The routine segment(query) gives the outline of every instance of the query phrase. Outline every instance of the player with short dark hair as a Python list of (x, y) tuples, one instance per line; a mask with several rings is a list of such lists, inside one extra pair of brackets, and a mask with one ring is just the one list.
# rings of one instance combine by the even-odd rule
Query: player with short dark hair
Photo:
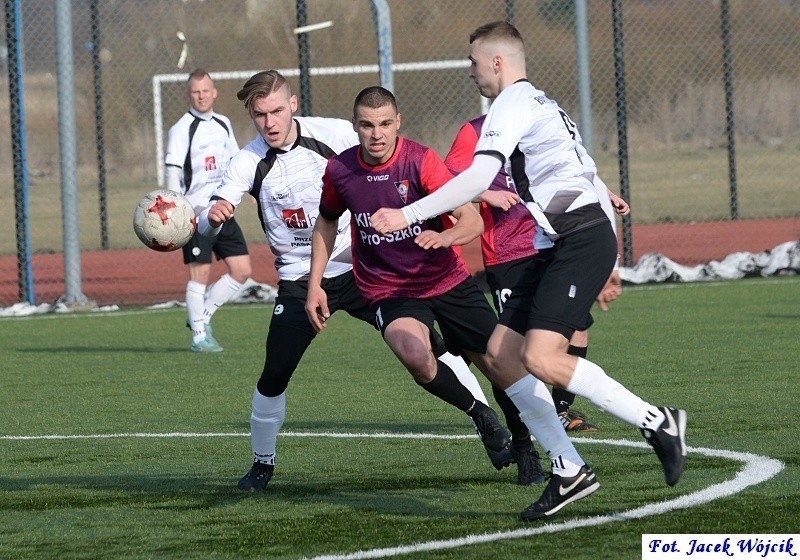
[[(639, 429), (659, 457), (667, 485), (675, 485), (684, 471), (686, 412), (675, 408), (651, 405), (627, 389), (594, 363), (566, 352), (573, 332), (587, 329), (592, 323), (590, 310), (609, 277), (617, 256), (617, 241), (607, 215), (603, 212), (592, 178), (582, 161), (574, 123), (558, 104), (527, 81), (524, 44), (518, 30), (506, 22), (494, 22), (477, 28), (470, 36), (470, 75), (482, 95), (494, 100), (481, 131), (470, 166), (436, 192), (400, 209), (389, 205), (371, 214), (371, 224), (379, 235), (392, 235), (475, 198), (487, 189), (503, 164), (537, 223), (554, 243), (553, 248), (539, 254), (514, 288), (486, 351), (495, 383), (504, 388), (519, 409), (526, 425), (551, 458), (552, 476), (542, 496), (521, 513), (522, 520), (542, 519), (599, 489), (599, 483), (592, 469), (585, 463), (562, 428), (545, 383), (563, 387)], [(512, 367), (522, 356), (523, 374)]]
[(353, 123), (359, 137), (359, 144), (330, 159), (324, 175), (319, 214), (314, 230), (306, 311), (312, 324), (318, 331), (324, 328), (331, 311), (329, 298), (323, 282), (323, 272), (333, 252), (339, 220), (349, 213), (353, 240), (352, 249), (356, 285), (370, 306), (386, 343), (416, 380), (429, 379), (478, 422), (494, 413), (489, 407), (455, 392), (454, 375), (450, 368), (435, 359), (433, 335), (437, 323), (448, 350), (465, 356), (481, 370), (486, 370), (484, 352), (497, 318), (454, 246), (468, 243), (483, 230), (481, 217), (469, 203), (451, 211), (455, 224), (446, 216), (433, 217), (390, 235), (379, 235), (369, 224), (370, 213), (383, 206), (401, 207), (425, 196), (453, 177), (444, 163), (432, 149), (398, 135), (402, 119), (393, 94), (382, 87), (374, 86), (362, 90), (355, 99)]
[[(278, 292), (267, 336), (264, 366), (253, 393), (250, 423), (253, 458), (251, 469), (239, 480), (238, 489), (245, 491), (263, 491), (274, 474), (277, 437), (286, 415), (286, 389), (304, 353), (317, 334), (304, 310), (309, 281), (312, 230), (318, 218), (321, 180), (328, 159), (359, 142), (351, 123), (342, 119), (293, 116), (299, 104), (284, 76), (273, 69), (252, 75), (236, 95), (246, 107), (259, 134), (231, 160), (221, 185), (217, 188), (212, 204), (200, 217), (198, 229), (209, 234), (231, 220), (235, 208), (247, 192), (256, 199), (262, 226), (273, 254), (279, 277)], [(350, 217), (346, 214), (334, 224), (330, 258), (319, 273), (319, 280), (330, 294), (330, 313), (341, 310), (374, 326), (374, 315), (356, 287), (353, 276), (351, 256)], [(509, 438), (489, 407), (479, 402), (483, 394), (475, 395), (459, 380), (448, 380), (444, 387), (418, 377), (417, 382), (429, 392), (451, 404), (460, 406), (468, 401), (484, 444), (494, 464), (508, 451)], [(465, 363), (438, 346), (437, 362), (448, 362), (464, 370), (459, 375), (472, 377), (474, 386), (480, 387)]]
[[(186, 97), (190, 108), (169, 130), (165, 161), (166, 187), (185, 196), (198, 213), (206, 208), (214, 190), (221, 181), (229, 160), (239, 149), (230, 120), (225, 116), (214, 112), (213, 104), (218, 95), (212, 78), (206, 70), (199, 68), (191, 72), (187, 81)], [(185, 297), (189, 327), (192, 333), (191, 351), (196, 352), (219, 352), (223, 349), (214, 337), (210, 323), (213, 313), (238, 293), (251, 274), (251, 265), (246, 242), (242, 231), (235, 220), (230, 220), (214, 239), (196, 233), (182, 249), (184, 262), (188, 266), (189, 276)], [(225, 263), (227, 270), (208, 290), (207, 286), (212, 266), (212, 254)]]

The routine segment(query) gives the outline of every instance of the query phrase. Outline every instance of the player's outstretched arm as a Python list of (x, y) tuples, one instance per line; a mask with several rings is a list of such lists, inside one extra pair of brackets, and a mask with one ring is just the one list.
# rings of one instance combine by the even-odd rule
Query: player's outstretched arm
[(309, 319), (316, 332), (320, 332), (325, 327), (325, 323), (330, 316), (327, 300), (327, 295), (321, 285), (323, 275), (335, 243), (338, 225), (338, 221), (326, 219), (321, 214), (317, 219), (312, 235), (312, 241), (311, 264), (305, 309)]

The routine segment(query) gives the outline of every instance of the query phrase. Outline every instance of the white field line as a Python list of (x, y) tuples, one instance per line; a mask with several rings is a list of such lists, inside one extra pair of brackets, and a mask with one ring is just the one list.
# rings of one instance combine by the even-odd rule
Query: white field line
[[(742, 462), (743, 467), (732, 480), (714, 484), (706, 488), (665, 501), (652, 503), (636, 508), (603, 516), (570, 520), (559, 523), (550, 523), (509, 531), (468, 535), (454, 539), (431, 541), (378, 549), (312, 557), (306, 560), (357, 560), (398, 556), (427, 551), (451, 549), (478, 544), (522, 538), (647, 517), (675, 510), (699, 506), (721, 498), (736, 494), (751, 486), (764, 482), (777, 475), (785, 467), (782, 462), (771, 458), (748, 453), (697, 447), (688, 447), (688, 452)], [(36, 436), (12, 435), (1, 435), (0, 440), (13, 441), (46, 440), (76, 440), (134, 438), (190, 438), (213, 437), (250, 437), (247, 432), (188, 433), (144, 433), (135, 433), (71, 435), (40, 435)], [(340, 433), (318, 432), (283, 432), (282, 437), (368, 438), (377, 439), (445, 439), (449, 440), (472, 439), (477, 435), (449, 435), (418, 433)], [(641, 441), (587, 438), (575, 438), (576, 443), (612, 445), (647, 449), (648, 445)]]
[[(198, 433), (175, 432), (167, 433), (134, 432), (130, 433), (91, 434), (77, 435), (0, 435), (0, 440), (22, 441), (33, 440), (78, 440), (101, 439), (141, 438), (188, 438), (219, 437), (250, 437), (249, 432), (220, 432)], [(453, 440), (478, 438), (477, 434), (459, 435), (404, 433), (343, 433), (321, 432), (281, 432), (281, 437), (353, 438), (390, 439), (440, 439)]]
[[(550, 523), (509, 531), (467, 535), (459, 538), (415, 543), (409, 545), (303, 558), (303, 560), (356, 560), (393, 557), (428, 551), (451, 549), (473, 545), (528, 537), (565, 531), (585, 527), (597, 526), (619, 521), (627, 521), (665, 513), (670, 511), (698, 506), (741, 492), (746, 488), (763, 482), (777, 475), (785, 466), (782, 462), (771, 458), (748, 453), (702, 448), (687, 447), (688, 452), (715, 457), (719, 457), (742, 462), (744, 466), (732, 480), (712, 485), (706, 488), (667, 501), (657, 502), (632, 509), (607, 515), (581, 519), (574, 519), (559, 523)], [(612, 445), (641, 448), (649, 447), (645, 442), (634, 442), (625, 440), (589, 439), (579, 438), (572, 441), (584, 443)]]

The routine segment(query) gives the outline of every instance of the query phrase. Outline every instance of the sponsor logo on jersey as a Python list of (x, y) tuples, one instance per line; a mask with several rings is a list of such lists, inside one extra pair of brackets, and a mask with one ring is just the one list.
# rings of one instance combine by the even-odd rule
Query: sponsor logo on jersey
[(487, 138), (492, 137), (498, 137), (501, 135), (500, 131), (490, 130), (486, 132), (485, 132), (483, 136)]
[(383, 235), (375, 233), (371, 234), (363, 230), (360, 231), (360, 240), (363, 244), (376, 246), (382, 243), (392, 243), (412, 239), (419, 235), (422, 231), (422, 227), (418, 224), (413, 224), (403, 229)]
[(367, 179), (368, 182), (372, 182), (385, 181), (389, 179), (389, 174), (383, 174), (381, 175), (367, 175), (366, 179)]
[(394, 183), (396, 189), (400, 197), (405, 204), (408, 198), (409, 182), (408, 180), (402, 180)]
[[(384, 235), (374, 233), (370, 224), (370, 213), (366, 212), (353, 214), (356, 225), (359, 227), (359, 235), (361, 243), (374, 246), (383, 243), (391, 243), (405, 240), (412, 239), (422, 232), (422, 228), (420, 224), (413, 224), (401, 230)], [(371, 229), (373, 233), (365, 230)]]
[(217, 168), (215, 156), (211, 155), (212, 156), (205, 156), (204, 161), (204, 169), (207, 171), (212, 171), (216, 169)]
[(303, 207), (296, 209), (282, 209), (282, 216), (285, 224), (288, 228), (295, 229), (305, 229), (311, 227), (310, 221), (307, 217)]
[(288, 190), (284, 191), (278, 192), (272, 195), (272, 200), (277, 201), (282, 200), (288, 198), (290, 194)]

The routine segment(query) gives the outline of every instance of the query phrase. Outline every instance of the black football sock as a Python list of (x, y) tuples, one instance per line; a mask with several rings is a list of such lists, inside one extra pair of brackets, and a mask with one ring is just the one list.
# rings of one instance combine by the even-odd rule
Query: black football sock
[(433, 380), (426, 384), (417, 383), (424, 389), (433, 395), (459, 409), (469, 414), (471, 409), (475, 408), (476, 403), (485, 406), (474, 398), (470, 392), (458, 379), (452, 369), (441, 361), (437, 360), (437, 373)]
[[(553, 387), (552, 394), (553, 400), (555, 404), (557, 413), (565, 412), (574, 402), (575, 398), (575, 394), (561, 388)], [(588, 350), (588, 348), (569, 345), (568, 350), (568, 354), (582, 358), (586, 358)]]

